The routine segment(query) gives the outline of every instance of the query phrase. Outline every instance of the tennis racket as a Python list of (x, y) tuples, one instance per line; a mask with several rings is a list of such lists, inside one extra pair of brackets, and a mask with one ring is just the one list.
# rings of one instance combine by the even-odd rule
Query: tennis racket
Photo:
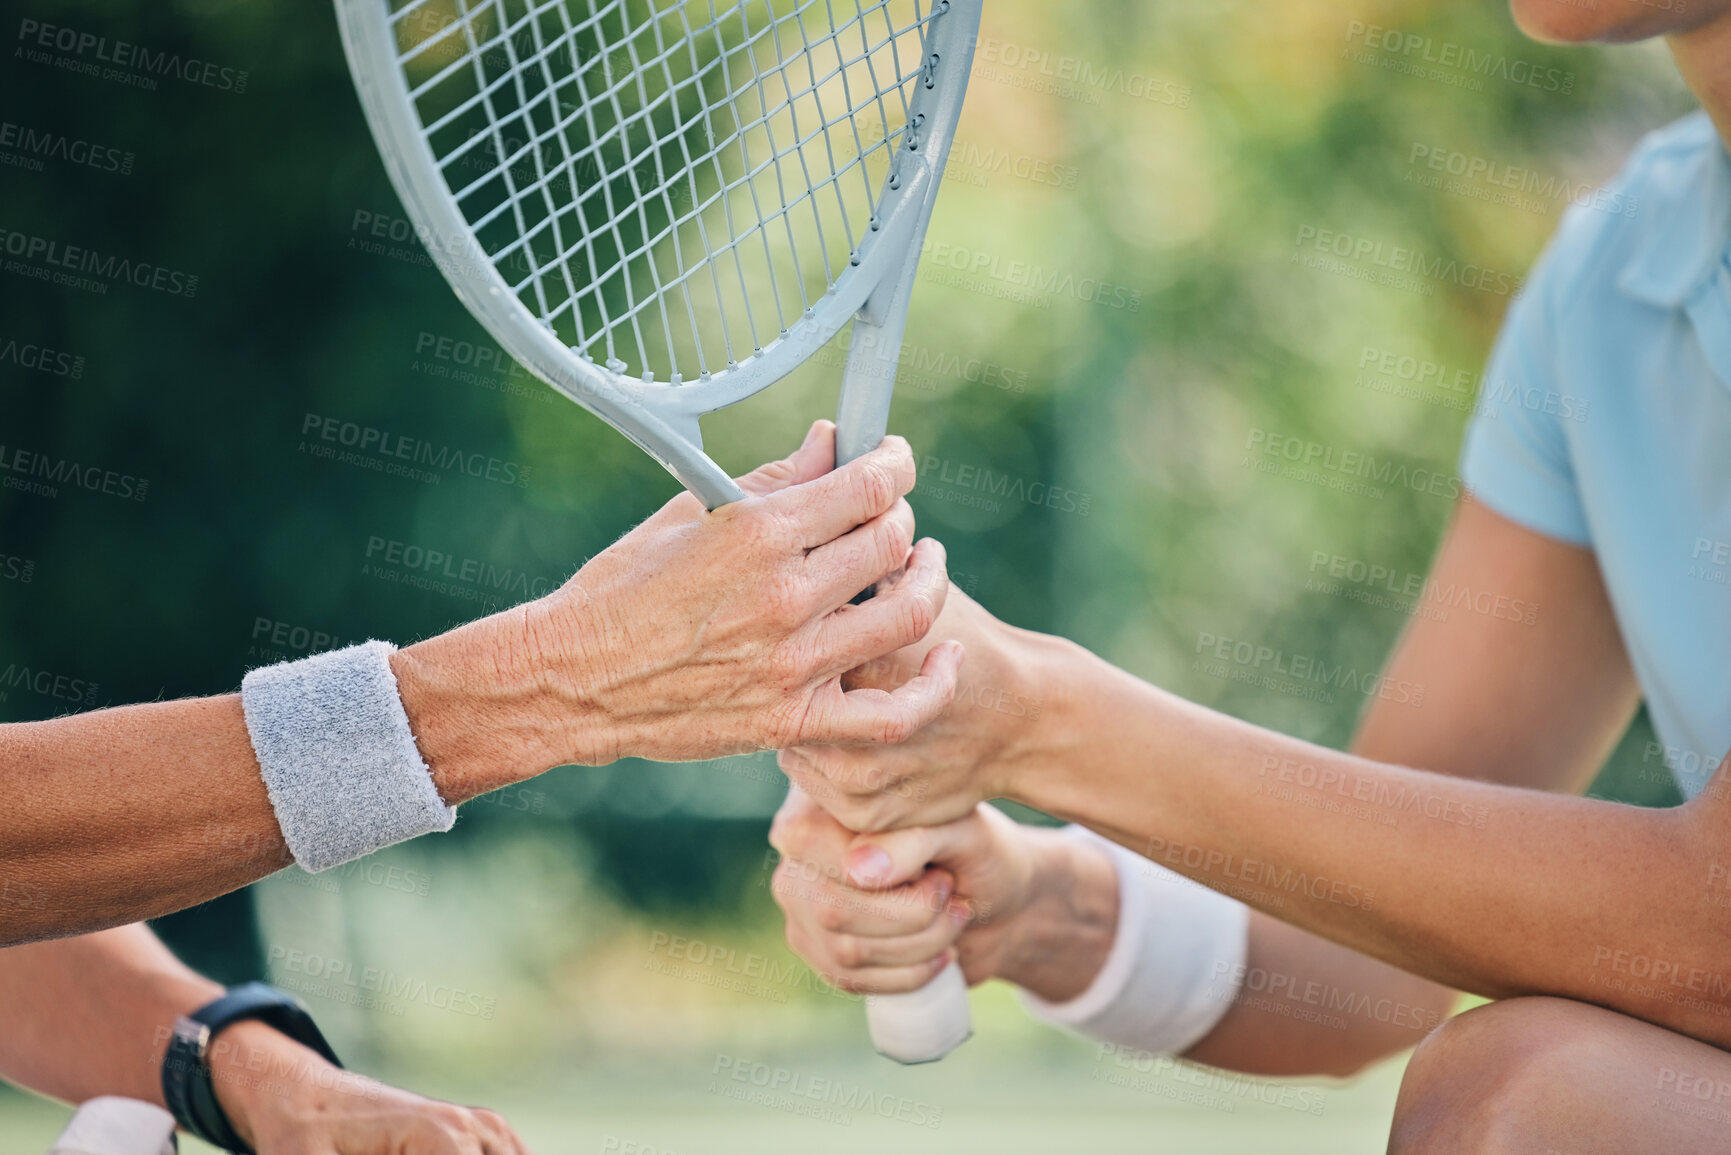
[[(345, 51), (365, 113), (393, 184), (429, 253), (465, 305), (504, 349), (540, 378), (632, 439), (712, 509), (744, 496), (733, 480), (703, 452), (699, 417), (754, 395), (787, 374), (852, 322), (837, 417), (838, 465), (869, 451), (883, 439), (917, 262), (968, 81), (980, 15), (980, 0), (335, 0)], [(871, 999), (867, 1017), (877, 1049), (902, 1063), (939, 1059), (971, 1033), (963, 977), (953, 964), (922, 992)]]

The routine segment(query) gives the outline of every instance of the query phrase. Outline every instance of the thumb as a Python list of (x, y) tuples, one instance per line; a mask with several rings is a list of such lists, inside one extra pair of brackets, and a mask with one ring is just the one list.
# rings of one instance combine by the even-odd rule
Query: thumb
[(749, 495), (760, 497), (797, 485), (803, 484), (829, 473), (835, 466), (835, 425), (827, 420), (820, 420), (813, 423), (800, 447), (786, 459), (765, 464), (739, 480), (740, 487)]
[(849, 882), (862, 889), (888, 889), (919, 878), (929, 865), (946, 863), (963, 858), (980, 847), (985, 831), (977, 810), (943, 825), (909, 827), (893, 831), (856, 836), (845, 855), (844, 864)]

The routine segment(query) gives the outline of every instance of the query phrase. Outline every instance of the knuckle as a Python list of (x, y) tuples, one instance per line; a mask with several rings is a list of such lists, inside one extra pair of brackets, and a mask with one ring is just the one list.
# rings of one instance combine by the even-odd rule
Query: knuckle
[(816, 912), (815, 920), (822, 929), (833, 934), (839, 934), (845, 931), (850, 921), (847, 911), (835, 903), (824, 903), (819, 906)]
[(807, 616), (808, 594), (804, 583), (795, 575), (784, 570), (775, 574), (762, 588), (766, 616), (770, 622), (786, 630), (794, 628), (803, 623)]
[(863, 761), (855, 752), (848, 752), (852, 757), (838, 758), (831, 769), (830, 780), (837, 791), (853, 797), (869, 796), (878, 792), (870, 780), (870, 761)]
[(505, 1118), (496, 1111), (485, 1108), (474, 1108), (473, 1113), (478, 1124), (485, 1130), (494, 1135), (506, 1135), (511, 1134), (511, 1129)]
[(473, 1149), (473, 1145), (464, 1141), (474, 1136), (472, 1114), (463, 1108), (448, 1104), (440, 1104), (429, 1111), (434, 1134), (437, 1138), (436, 1149), (446, 1151), (467, 1151)]
[(879, 539), (880, 556), (879, 560), (885, 570), (899, 566), (906, 557), (913, 544), (914, 535), (912, 527), (903, 519), (896, 517), (888, 517), (882, 523)]
[(794, 881), (791, 868), (785, 861), (772, 874), (770, 884), (771, 893), (776, 902), (786, 911), (790, 910), (794, 900)]
[(832, 804), (837, 813), (837, 817), (849, 829), (858, 833), (874, 833), (879, 832), (869, 824), (871, 809), (870, 805), (850, 796), (841, 796)]
[(880, 444), (881, 456), (887, 467), (893, 470), (898, 476), (905, 474), (909, 476), (910, 482), (915, 469), (915, 462), (911, 446), (901, 435), (889, 434)]
[(868, 460), (863, 463), (856, 476), (856, 485), (863, 506), (875, 514), (888, 508), (900, 495), (899, 478), (886, 464), (877, 460)]
[(899, 612), (899, 630), (909, 643), (923, 638), (932, 629), (937, 617), (937, 608), (929, 591), (915, 591), (907, 596)]
[(802, 857), (801, 853), (815, 842), (818, 831), (816, 816), (809, 811), (787, 815), (783, 821), (784, 835), (789, 845), (791, 856), (797, 858)]
[(805, 647), (793, 645), (783, 645), (770, 652), (764, 662), (764, 675), (771, 686), (787, 691), (798, 689), (806, 682), (812, 661)]
[(882, 833), (887, 831), (893, 826), (896, 815), (888, 808), (883, 795), (878, 795), (851, 808), (853, 812), (847, 822), (849, 828), (860, 833)]
[(746, 543), (755, 550), (778, 555), (787, 551), (788, 543), (796, 537), (790, 518), (785, 512), (769, 502), (760, 501), (751, 503), (740, 515), (740, 529)]
[[(779, 683), (785, 700), (767, 714), (763, 726), (767, 746), (778, 749), (796, 745), (809, 739), (814, 731), (814, 712), (809, 701), (801, 692), (803, 686), (790, 679)], [(800, 762), (782, 764), (782, 769), (793, 782), (805, 789), (814, 776), (821, 776), (821, 769), (807, 758)]]
[(900, 745), (913, 736), (917, 726), (917, 720), (911, 712), (902, 710), (887, 716), (882, 723), (880, 737), (883, 743), (889, 745)]
[(831, 942), (831, 952), (842, 969), (855, 970), (864, 966), (869, 960), (869, 952), (860, 938), (849, 935), (838, 935)]
[(771, 846), (784, 858), (779, 870), (788, 867), (788, 860), (798, 858), (804, 843), (804, 834), (808, 827), (809, 820), (807, 816), (799, 813), (789, 813), (784, 810), (777, 813), (772, 822), (768, 839)]

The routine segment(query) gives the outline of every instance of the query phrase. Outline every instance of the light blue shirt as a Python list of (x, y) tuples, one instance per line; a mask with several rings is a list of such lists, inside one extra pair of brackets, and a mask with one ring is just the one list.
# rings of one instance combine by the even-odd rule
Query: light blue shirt
[(1697, 113), (1646, 138), (1604, 198), (1572, 208), (1507, 319), (1482, 385), (1480, 406), (1468, 430), (1459, 470), (1469, 489), (1489, 508), (1537, 532), (1594, 550), (1663, 751), (1648, 751), (1648, 766), (1668, 766), (1685, 796), (1698, 794), (1731, 744), (1731, 260), (1731, 158), (1705, 115)]

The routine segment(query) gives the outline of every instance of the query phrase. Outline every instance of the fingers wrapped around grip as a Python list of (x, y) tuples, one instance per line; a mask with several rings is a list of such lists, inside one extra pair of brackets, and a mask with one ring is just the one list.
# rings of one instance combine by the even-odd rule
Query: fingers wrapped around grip
[(892, 691), (873, 689), (844, 690), (837, 676), (813, 692), (805, 717), (800, 721), (797, 735), (780, 745), (787, 747), (812, 745), (901, 743), (940, 716), (954, 697), (962, 654), (960, 643), (947, 642), (935, 647), (927, 656), (917, 676)]
[[(847, 597), (839, 598), (837, 610), (816, 623), (816, 648), (828, 661), (827, 672), (840, 673), (919, 641), (930, 631), (943, 607), (949, 587), (944, 547), (932, 538), (915, 544), (910, 554), (901, 546), (906, 566), (881, 582), (873, 596), (857, 604), (845, 604)], [(892, 539), (901, 537), (904, 531), (891, 524), (880, 533)], [(838, 593), (846, 585), (833, 587)]]
[[(829, 543), (888, 511), (896, 502), (914, 488), (916, 463), (907, 441), (892, 434), (870, 452), (817, 478), (767, 494), (765, 505), (771, 513), (799, 529), (801, 548), (812, 549)], [(827, 434), (833, 445), (833, 426)]]
[[(772, 883), (772, 893), (786, 915), (789, 945), (837, 987), (871, 993), (895, 993), (919, 988), (947, 964), (968, 922), (968, 904), (955, 897), (956, 877), (946, 868), (907, 867), (902, 882), (881, 889), (856, 886), (844, 868), (855, 836), (795, 787), (771, 827), (771, 841), (783, 855)], [(918, 855), (917, 845), (909, 841), (908, 853)]]
[[(805, 568), (810, 582), (827, 608), (841, 607), (873, 583), (888, 585), (891, 579), (914, 562), (910, 552), (915, 542), (915, 518), (905, 499), (898, 498), (887, 510), (832, 542), (811, 550), (807, 555)], [(943, 553), (935, 541), (926, 548), (938, 547), (938, 573), (943, 574)]]

